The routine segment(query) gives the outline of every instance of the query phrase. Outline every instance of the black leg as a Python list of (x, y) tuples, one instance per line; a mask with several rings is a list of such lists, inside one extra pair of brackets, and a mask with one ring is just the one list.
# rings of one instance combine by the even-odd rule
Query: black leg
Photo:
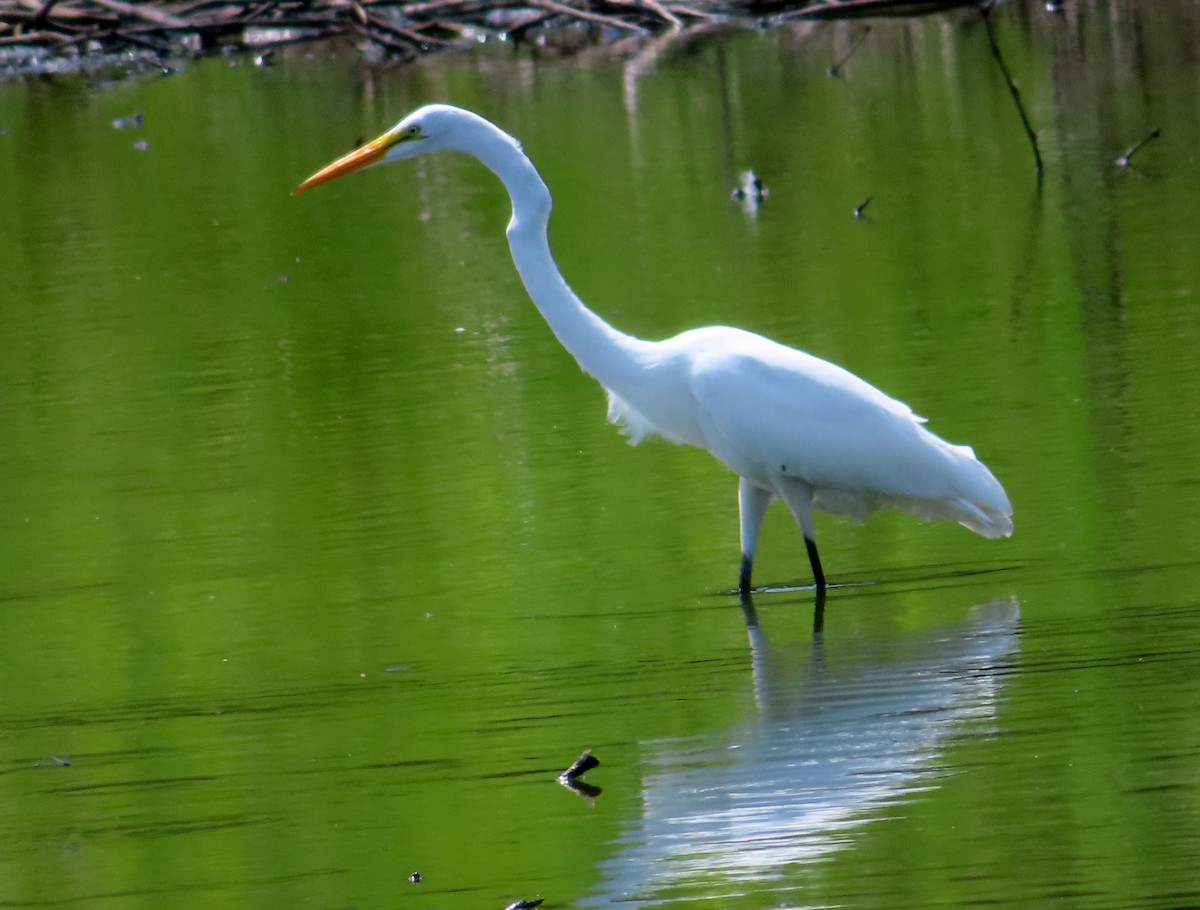
[(740, 602), (742, 606), (747, 627), (752, 632), (759, 627), (757, 612), (754, 606), (752, 595), (746, 591), (740, 594)]
[(743, 554), (741, 562), (739, 578), (739, 593), (743, 595), (748, 595), (751, 590), (752, 557)]
[(814, 638), (818, 639), (822, 636), (824, 627), (824, 616), (826, 596), (826, 589), (822, 587), (817, 589), (814, 606), (813, 623), (813, 630)]
[(815, 541), (806, 536), (804, 537), (808, 555), (813, 572), (817, 591), (823, 594), (826, 588), (826, 579), (820, 561)]

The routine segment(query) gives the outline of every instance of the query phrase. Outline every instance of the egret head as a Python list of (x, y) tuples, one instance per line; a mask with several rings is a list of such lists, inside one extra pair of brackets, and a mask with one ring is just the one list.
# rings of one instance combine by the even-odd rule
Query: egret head
[(479, 136), (481, 131), (496, 131), (488, 121), (470, 112), (447, 105), (435, 104), (417, 109), (381, 135), (321, 169), (305, 180), (291, 192), (295, 195), (340, 176), (377, 165), (411, 158), (431, 152), (446, 149), (469, 151), (473, 145), (473, 138)]

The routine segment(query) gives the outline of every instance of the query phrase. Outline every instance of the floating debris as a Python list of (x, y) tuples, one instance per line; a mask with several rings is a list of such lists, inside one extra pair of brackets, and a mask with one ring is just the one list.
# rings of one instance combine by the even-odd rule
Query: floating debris
[(558, 780), (561, 785), (587, 801), (590, 804), (594, 804), (597, 798), (602, 794), (603, 790), (601, 787), (591, 784), (581, 779), (569, 779), (561, 777)]
[(736, 200), (743, 201), (748, 199), (756, 201), (760, 201), (769, 195), (769, 191), (754, 171), (749, 169), (741, 174), (741, 183), (731, 191), (731, 197)]
[(992, 6), (988, 3), (979, 7), (979, 12), (993, 57), (1004, 78), (1030, 145), (1034, 160), (1037, 185), (1041, 187), (1044, 171), (1044, 167), (1037, 136), (1021, 98), (1020, 90), (1005, 61), (996, 36), (991, 17)]
[(850, 58), (859, 48), (863, 43), (870, 32), (870, 25), (864, 27), (850, 48), (842, 58), (826, 69), (826, 75), (832, 78), (840, 76), (842, 68)]
[(1142, 139), (1125, 150), (1123, 154), (1114, 161), (1116, 165), (1122, 167), (1127, 167), (1131, 166), (1131, 159), (1141, 148), (1151, 141), (1161, 136), (1161, 128), (1155, 127)]
[(753, 170), (746, 170), (740, 177), (741, 183), (731, 191), (731, 198), (739, 202), (746, 216), (753, 220), (757, 219), (761, 205), (770, 192)]
[(559, 783), (590, 802), (594, 801), (602, 792), (602, 788), (592, 785), (581, 779), (584, 774), (600, 765), (599, 761), (589, 750), (585, 750), (570, 767), (560, 774), (558, 778)]
[(117, 118), (112, 121), (113, 128), (120, 130), (140, 129), (143, 125), (144, 121), (144, 115), (140, 112), (135, 112), (127, 116)]
[(575, 761), (570, 767), (560, 774), (559, 779), (562, 781), (572, 781), (600, 765), (599, 761), (589, 750), (585, 750)]

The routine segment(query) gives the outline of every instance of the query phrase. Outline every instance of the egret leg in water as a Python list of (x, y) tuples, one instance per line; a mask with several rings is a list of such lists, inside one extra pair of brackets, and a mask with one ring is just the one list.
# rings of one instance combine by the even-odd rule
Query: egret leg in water
[(547, 233), (552, 198), (540, 175), (514, 138), (475, 113), (445, 105), (429, 105), (414, 111), (382, 135), (323, 168), (296, 187), (294, 194), (360, 169), (441, 150), (459, 151), (477, 159), (500, 179), (510, 195), (513, 214), (506, 230), (513, 260), (529, 294), (559, 341), (607, 391), (609, 420), (624, 427), (634, 444), (652, 435), (705, 449), (739, 476), (741, 549), (740, 592), (751, 591), (754, 552), (766, 509), (775, 498), (784, 499), (802, 530), (818, 593), (824, 593), (826, 582), (815, 542), (813, 511), (844, 515), (861, 521), (880, 508), (895, 508), (929, 521), (952, 520), (989, 539), (1012, 534), (1012, 507), (1002, 486), (968, 446), (950, 444), (927, 430), (912, 410), (841, 367), (750, 332), (725, 326), (699, 327), (661, 341), (642, 340), (618, 331), (585, 306), (566, 283), (552, 258)]

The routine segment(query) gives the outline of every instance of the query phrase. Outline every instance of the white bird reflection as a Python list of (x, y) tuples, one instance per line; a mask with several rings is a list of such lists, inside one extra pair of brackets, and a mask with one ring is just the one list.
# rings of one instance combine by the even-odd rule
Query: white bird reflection
[(957, 732), (992, 719), (1004, 672), (1018, 646), (1019, 604), (1013, 598), (973, 608), (968, 625), (954, 630), (847, 643), (836, 647), (817, 640), (798, 647), (773, 649), (748, 608), (757, 716), (745, 724), (702, 739), (661, 741), (649, 747), (654, 770), (644, 780), (642, 815), (622, 837), (616, 854), (602, 865), (604, 882), (588, 903), (652, 904), (719, 880), (724, 894), (732, 883), (781, 877), (789, 866), (816, 861), (851, 844), (854, 831), (918, 791), (936, 786), (938, 750)]

